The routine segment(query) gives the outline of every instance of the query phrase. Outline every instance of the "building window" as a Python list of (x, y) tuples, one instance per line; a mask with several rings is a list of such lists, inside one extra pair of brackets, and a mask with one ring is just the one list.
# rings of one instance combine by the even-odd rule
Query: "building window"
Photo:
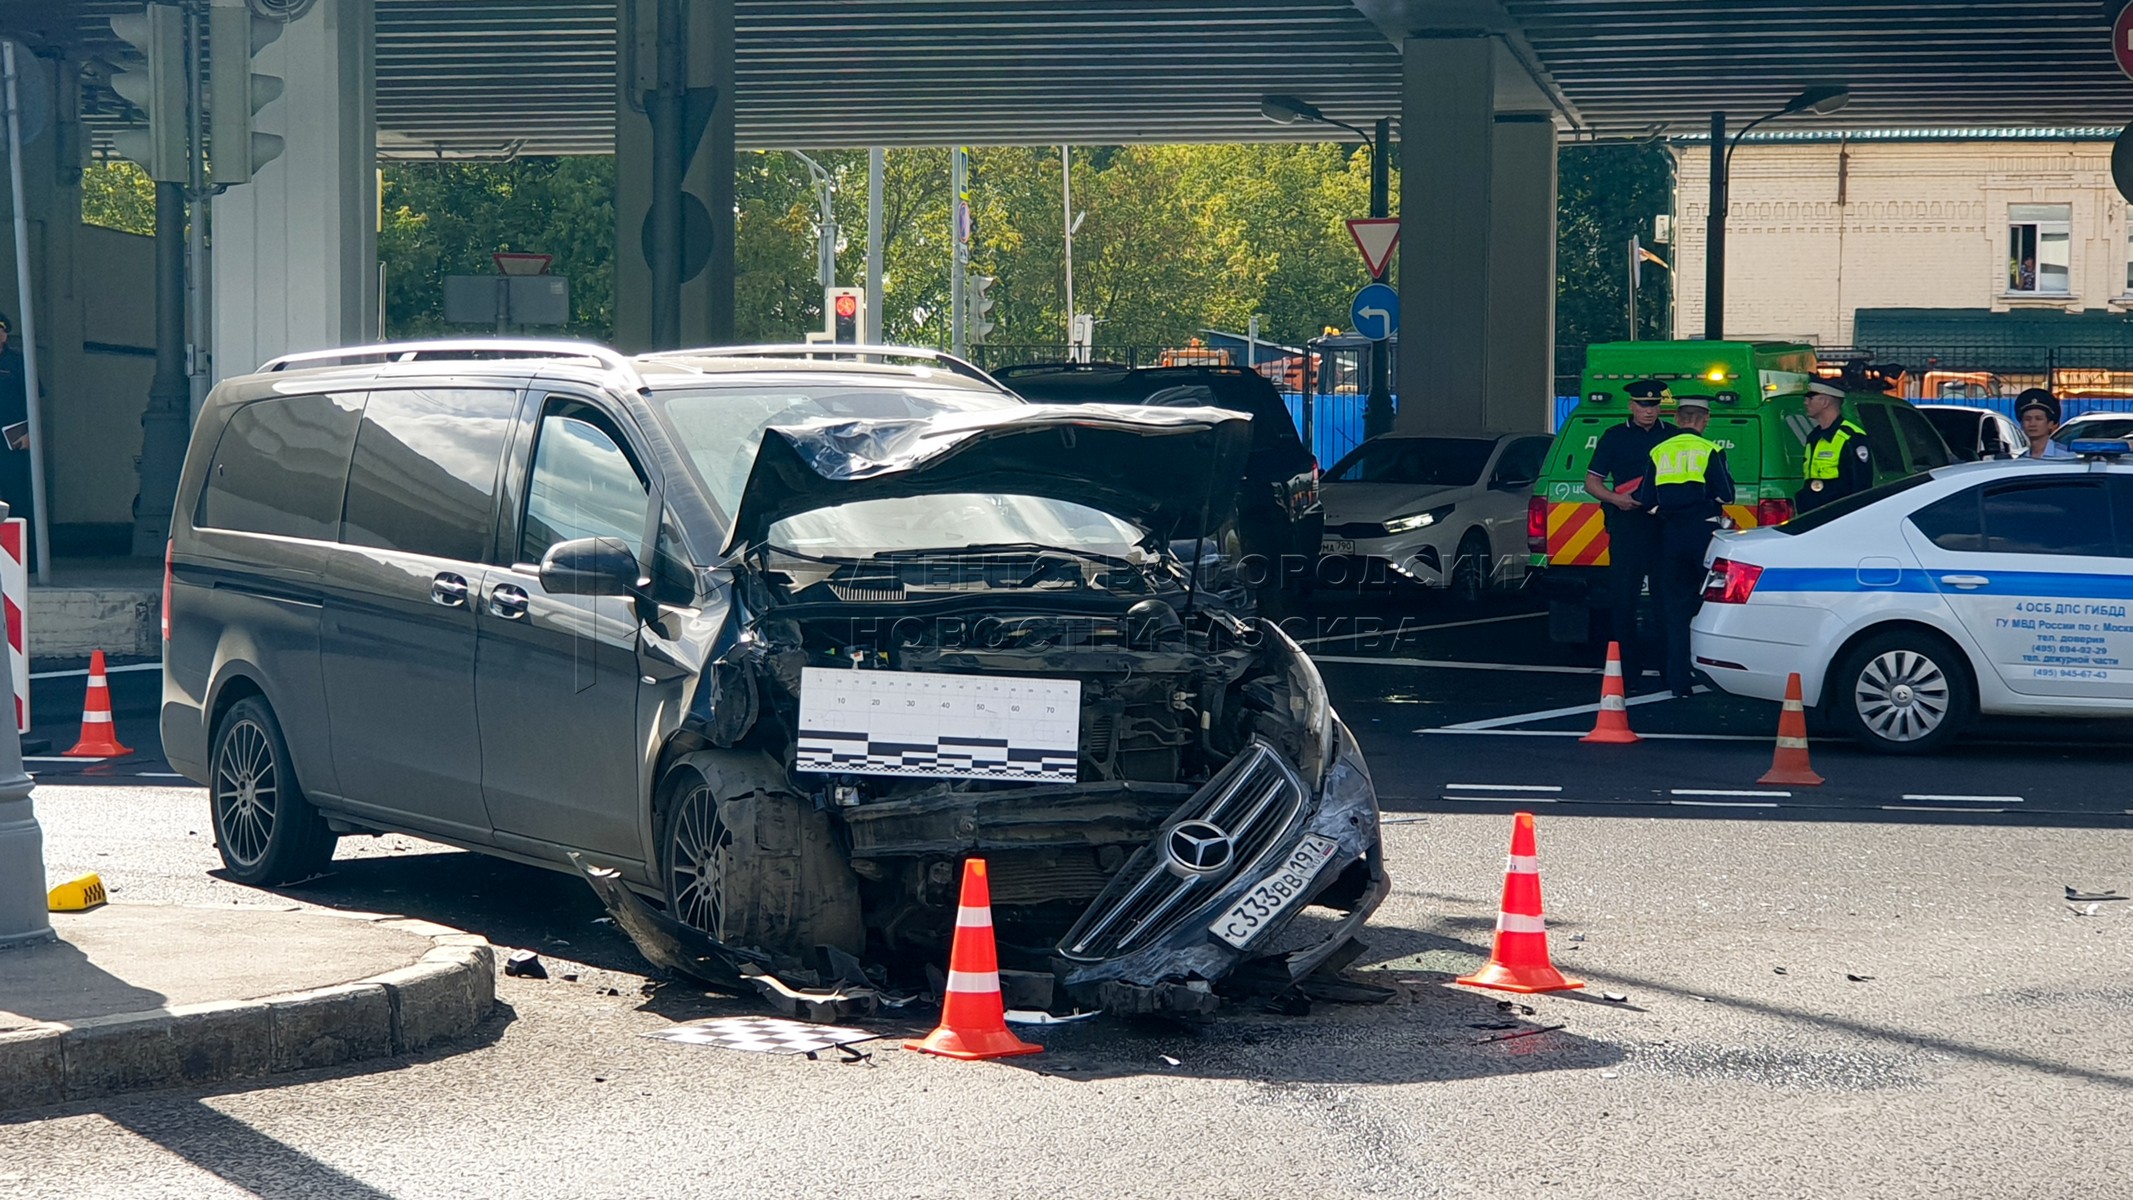
[(2008, 288), (2009, 293), (2065, 295), (2070, 293), (2070, 204), (2016, 204), (2009, 207), (2009, 265)]

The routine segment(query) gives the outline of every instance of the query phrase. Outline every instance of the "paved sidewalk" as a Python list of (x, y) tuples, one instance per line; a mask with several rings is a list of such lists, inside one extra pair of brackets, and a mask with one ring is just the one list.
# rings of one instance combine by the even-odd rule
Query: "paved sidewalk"
[(493, 1008), (495, 957), (485, 940), (424, 921), (369, 914), (324, 913), (288, 907), (199, 907), (111, 904), (87, 912), (51, 914), (58, 941), (0, 951), (0, 1112), (151, 1088), (200, 1085), (419, 1050), (469, 1033)]

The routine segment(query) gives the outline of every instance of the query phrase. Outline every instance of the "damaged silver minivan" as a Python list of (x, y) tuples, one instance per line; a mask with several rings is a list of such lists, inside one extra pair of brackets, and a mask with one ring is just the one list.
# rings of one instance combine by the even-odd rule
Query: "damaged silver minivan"
[(287, 358), (220, 385), (206, 402), (182, 476), (167, 567), (162, 741), (174, 768), (208, 785), (223, 863), (247, 883), (288, 884), (321, 870), (340, 835), (396, 830), (550, 867), (594, 863), (747, 962), (802, 962), (825, 947), (872, 962), (937, 961), (954, 924), (959, 860), (986, 857), (1003, 967), (1052, 976), (1060, 1003), (1132, 1011), (1211, 1011), (1224, 991), (1286, 988), (1354, 957), (1354, 934), (1388, 891), (1369, 771), (1308, 658), (1282, 632), (1238, 609), (1170, 551), (1221, 526), (1249, 446), (1248, 417), (1222, 409), (1029, 405), (968, 364), (930, 352), (760, 346), (627, 357), (577, 343), (476, 341), (387, 345)]

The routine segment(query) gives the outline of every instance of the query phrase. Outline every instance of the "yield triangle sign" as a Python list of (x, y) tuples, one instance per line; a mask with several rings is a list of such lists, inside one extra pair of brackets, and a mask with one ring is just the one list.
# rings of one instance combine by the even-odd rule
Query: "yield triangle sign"
[(1371, 275), (1375, 277), (1383, 274), (1392, 252), (1400, 237), (1400, 222), (1398, 218), (1364, 218), (1347, 220), (1346, 224)]

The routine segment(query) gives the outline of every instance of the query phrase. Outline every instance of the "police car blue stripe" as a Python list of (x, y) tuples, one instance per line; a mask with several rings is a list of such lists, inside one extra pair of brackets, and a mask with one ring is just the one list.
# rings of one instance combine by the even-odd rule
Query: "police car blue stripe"
[[(2133, 575), (2041, 572), (2011, 572), (1983, 564), (1972, 566), (1949, 567), (1930, 572), (1908, 568), (1892, 573), (1886, 569), (1830, 568), (1767, 568), (1757, 580), (1755, 592), (1811, 592), (1834, 593), (1888, 592), (1960, 595), (2012, 595), (2053, 598), (2133, 600)], [(1990, 583), (1972, 588), (1943, 588), (1934, 577), (1946, 574), (1973, 574), (1987, 577)]]
[(1842, 568), (1766, 568), (1757, 580), (1755, 592), (1894, 592), (1933, 593), (1939, 590), (1932, 578), (1923, 571), (1909, 569), (1893, 572), (1883, 567), (1863, 571), (1854, 567)]

